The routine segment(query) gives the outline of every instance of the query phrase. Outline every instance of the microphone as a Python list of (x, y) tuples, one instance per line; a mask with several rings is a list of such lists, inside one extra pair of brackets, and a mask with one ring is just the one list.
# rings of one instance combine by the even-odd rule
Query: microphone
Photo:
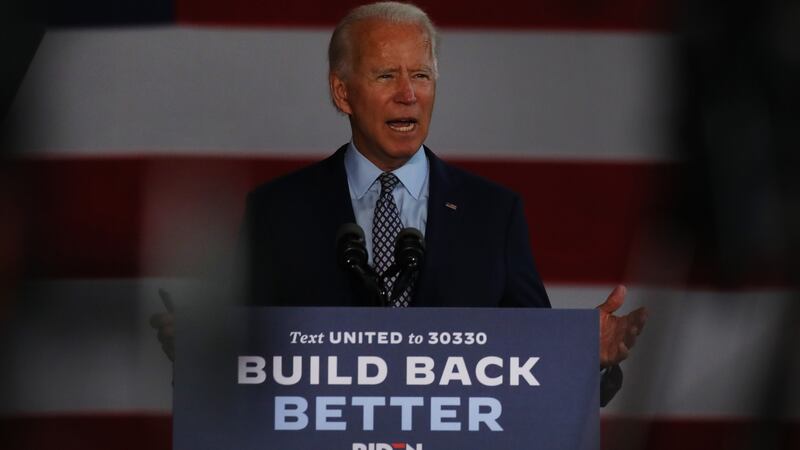
[(400, 271), (392, 289), (391, 295), (391, 299), (396, 299), (408, 288), (414, 276), (418, 271), (424, 259), (425, 251), (425, 243), (421, 232), (415, 228), (410, 227), (402, 229), (397, 237), (395, 245), (395, 258), (396, 270)]
[(397, 237), (395, 247), (395, 261), (401, 268), (405, 267), (415, 269), (420, 265), (424, 257), (425, 249), (424, 239), (421, 232), (417, 229), (412, 227), (402, 229)]
[(345, 223), (339, 227), (336, 238), (337, 254), (339, 263), (344, 267), (350, 269), (366, 266), (368, 258), (365, 243), (364, 233), (361, 227), (354, 223)]
[(380, 293), (377, 274), (367, 264), (368, 256), (365, 244), (364, 232), (360, 226), (355, 223), (346, 223), (341, 225), (337, 233), (336, 240), (337, 258), (338, 264), (356, 276), (361, 282), (369, 297), (375, 305), (379, 305), (383, 304)]

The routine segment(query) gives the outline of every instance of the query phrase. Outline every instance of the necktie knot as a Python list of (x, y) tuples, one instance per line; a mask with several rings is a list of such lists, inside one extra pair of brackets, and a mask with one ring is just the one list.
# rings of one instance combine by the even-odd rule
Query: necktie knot
[(381, 184), (381, 196), (391, 194), (394, 188), (399, 182), (399, 180), (397, 176), (390, 172), (384, 172), (379, 176), (379, 180)]

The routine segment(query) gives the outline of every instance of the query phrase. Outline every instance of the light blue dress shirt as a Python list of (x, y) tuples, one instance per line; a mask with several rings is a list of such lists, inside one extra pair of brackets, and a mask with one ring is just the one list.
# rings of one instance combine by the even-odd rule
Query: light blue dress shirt
[[(344, 159), (351, 201), (357, 224), (364, 230), (369, 264), (373, 264), (372, 235), (374, 209), (380, 194), (380, 183), (377, 179), (383, 172), (356, 149), (355, 145), (351, 142), (346, 151)], [(428, 182), (429, 178), (429, 164), (423, 148), (420, 148), (405, 165), (393, 171), (400, 181), (393, 191), (393, 195), (397, 206), (403, 227), (415, 227), (424, 235), (427, 217), (427, 208), (429, 192)]]

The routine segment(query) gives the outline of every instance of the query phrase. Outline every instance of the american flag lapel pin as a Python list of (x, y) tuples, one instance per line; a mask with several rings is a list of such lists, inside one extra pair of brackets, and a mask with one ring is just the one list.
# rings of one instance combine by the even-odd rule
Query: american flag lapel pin
[(445, 205), (448, 208), (455, 211), (456, 209), (457, 211), (457, 205), (453, 203), (449, 202), (446, 202)]

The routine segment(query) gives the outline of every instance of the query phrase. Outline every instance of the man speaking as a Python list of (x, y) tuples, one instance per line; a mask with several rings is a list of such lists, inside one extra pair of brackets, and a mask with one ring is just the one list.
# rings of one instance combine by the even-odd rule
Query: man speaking
[[(356, 7), (337, 25), (329, 45), (329, 89), (334, 106), (349, 119), (353, 139), (323, 161), (259, 187), (249, 195), (242, 238), (243, 251), (248, 255), (248, 288), (251, 304), (269, 306), (365, 306), (373, 304), (361, 281), (337, 263), (336, 234), (343, 224), (355, 223), (363, 230), (369, 270), (387, 281), (389, 290), (398, 278), (386, 273), (394, 263), (395, 240), (403, 228), (416, 228), (424, 237), (425, 255), (418, 272), (389, 303), (393, 307), (550, 307), (550, 303), (535, 266), (520, 198), (509, 190), (442, 162), (424, 144), (431, 123), (438, 75), (437, 58), (438, 36), (428, 16), (416, 6), (394, 2), (384, 2)], [(643, 308), (621, 317), (611, 315), (624, 301), (625, 289), (619, 286), (600, 307), (600, 359), (602, 367), (611, 368), (626, 358), (647, 318)], [(152, 322), (169, 355), (172, 349), (172, 315), (154, 315)]]

